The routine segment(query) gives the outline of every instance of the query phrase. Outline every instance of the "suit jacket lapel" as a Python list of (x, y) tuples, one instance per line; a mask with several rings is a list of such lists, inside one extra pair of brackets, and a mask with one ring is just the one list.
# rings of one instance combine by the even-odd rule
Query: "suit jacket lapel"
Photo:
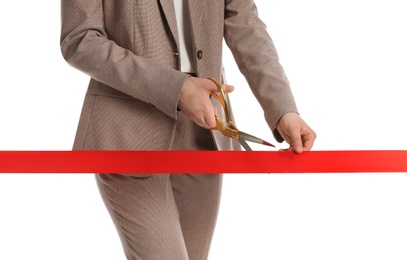
[[(202, 16), (202, 5), (205, 0), (187, 0), (188, 2), (189, 13), (190, 15), (193, 40), (193, 44), (195, 47), (197, 43), (196, 40), (198, 34), (199, 36), (201, 25), (200, 27), (200, 23)], [(178, 47), (179, 45), (179, 39), (177, 27), (176, 15), (174, 5), (174, 0), (159, 0), (163, 10), (166, 19), (171, 32)]]
[(201, 26), (202, 26), (201, 21), (203, 11), (202, 10), (202, 6), (205, 0), (187, 0), (188, 2), (189, 11), (191, 22), (192, 32), (194, 44), (194, 46), (198, 46), (196, 44), (196, 39), (200, 32)]
[(177, 45), (178, 47), (179, 45), (179, 38), (178, 34), (176, 16), (174, 4), (174, 0), (159, 0), (163, 10), (166, 20), (175, 41), (176, 41)]

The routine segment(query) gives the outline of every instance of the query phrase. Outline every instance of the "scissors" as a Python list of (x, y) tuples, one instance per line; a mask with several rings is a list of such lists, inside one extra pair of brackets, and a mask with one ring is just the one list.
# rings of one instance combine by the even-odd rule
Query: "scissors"
[(257, 143), (268, 146), (275, 147), (274, 145), (261, 139), (251, 135), (243, 132), (237, 129), (237, 128), (233, 122), (230, 114), (230, 110), (229, 106), (228, 101), (224, 92), (222, 86), (217, 80), (213, 78), (208, 79), (215, 83), (218, 89), (218, 92), (211, 92), (210, 95), (214, 97), (222, 106), (224, 110), (226, 122), (224, 123), (221, 118), (215, 115), (216, 122), (216, 126), (211, 129), (220, 131), (223, 135), (228, 137), (234, 139), (238, 140), (240, 144), (244, 147), (246, 151), (252, 151), (252, 150), (246, 141)]

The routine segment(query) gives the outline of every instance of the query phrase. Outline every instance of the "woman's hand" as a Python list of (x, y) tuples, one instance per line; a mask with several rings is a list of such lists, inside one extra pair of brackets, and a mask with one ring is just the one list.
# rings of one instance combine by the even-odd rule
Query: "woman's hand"
[(303, 151), (308, 151), (311, 149), (316, 138), (316, 134), (305, 122), (297, 113), (290, 112), (283, 115), (279, 121), (276, 127), (281, 135), (290, 146), (289, 150), (294, 150), (294, 152), (299, 153)]
[[(193, 77), (188, 77), (184, 82), (183, 86), (181, 89), (180, 97), (178, 103), (178, 108), (189, 118), (193, 121), (200, 126), (208, 129), (212, 128), (216, 126), (215, 113), (216, 113), (209, 98), (211, 92), (215, 92), (218, 91), (217, 87), (212, 80)], [(224, 93), (229, 93), (233, 91), (235, 87), (227, 85), (223, 85)]]

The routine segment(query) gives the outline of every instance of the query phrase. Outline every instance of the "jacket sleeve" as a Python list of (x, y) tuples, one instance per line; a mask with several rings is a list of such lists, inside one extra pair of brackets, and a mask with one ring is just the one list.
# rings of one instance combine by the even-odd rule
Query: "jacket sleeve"
[(278, 121), (286, 112), (294, 112), (298, 113), (294, 99), (291, 91), (289, 82), (281, 65), (280, 66), (278, 55), (273, 42), (268, 33), (265, 24), (259, 19), (256, 5), (253, 0), (240, 1), (236, 0), (225, 0), (225, 22), (224, 38), (234, 57), (240, 70), (245, 77), (249, 85), (260, 104), (265, 114), (265, 118), (277, 141), (282, 142), (283, 140), (281, 136), (275, 128)]
[(61, 0), (61, 37), (60, 42), (62, 55), (67, 62), (74, 67), (84, 72), (94, 79), (100, 82), (135, 98), (149, 104), (153, 105), (164, 113), (173, 118), (177, 118), (177, 106), (180, 90), (187, 75), (169, 67), (162, 66), (153, 61), (136, 55), (129, 50), (121, 47), (114, 42), (108, 39), (103, 24), (103, 7), (102, 0)]

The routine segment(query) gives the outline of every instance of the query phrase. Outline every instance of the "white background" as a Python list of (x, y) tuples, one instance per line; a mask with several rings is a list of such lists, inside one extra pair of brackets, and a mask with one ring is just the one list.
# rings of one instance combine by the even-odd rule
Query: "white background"
[[(318, 0), (257, 0), (259, 12), (275, 42), (303, 117), (319, 135), (313, 150), (402, 150), (407, 148), (406, 97), (407, 40), (406, 31), (407, 18), (402, 0), (344, 0), (340, 1)], [(268, 259), (347, 259), (407, 259), (407, 194), (405, 173), (348, 174), (258, 174), (226, 175), (220, 215), (210, 257), (211, 260)], [(0, 45), (0, 150), (70, 150), (72, 145), (88, 78), (80, 72), (68, 66), (62, 58), (59, 49), (60, 1), (26, 1), (3, 1), (0, 5), (1, 40)], [(88, 259), (109, 260), (124, 259), (118, 237), (100, 198), (92, 174), (0, 174), (0, 259), (11, 260), (34, 259), (48, 260), (63, 259)], [(246, 83), (237, 70), (229, 52), (225, 50), (225, 63), (228, 82), (237, 88), (232, 96), (238, 128), (271, 141), (273, 137), (264, 122), (262, 113), (254, 99), (241, 107), (242, 100), (252, 99)]]

